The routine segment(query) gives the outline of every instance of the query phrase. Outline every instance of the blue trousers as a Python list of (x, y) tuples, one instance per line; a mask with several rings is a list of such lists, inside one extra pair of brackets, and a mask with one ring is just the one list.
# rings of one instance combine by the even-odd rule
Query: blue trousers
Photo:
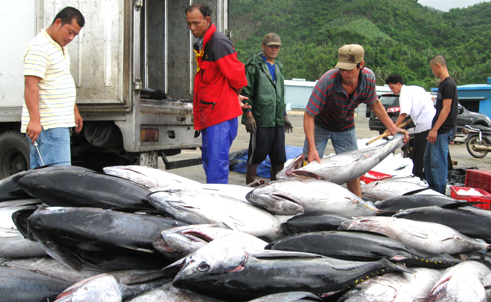
[[(42, 130), (37, 140), (38, 149), (31, 143), (31, 139), (26, 135), (30, 148), (30, 168), (32, 169), (45, 165), (71, 165), (70, 138), (69, 128), (54, 128), (46, 130)], [(41, 157), (38, 155), (41, 154)]]
[[(358, 150), (357, 140), (356, 133), (356, 129), (352, 129), (347, 131), (341, 132), (332, 132), (319, 126), (315, 126), (314, 131), (315, 147), (317, 151), (320, 158), (322, 159), (329, 139), (331, 139), (332, 144), (336, 154), (338, 154), (349, 151)], [(308, 156), (309, 149), (307, 139), (305, 139), (303, 152), (305, 157), (309, 157)]]
[(424, 171), (428, 186), (445, 195), (448, 176), (448, 146), (452, 137), (451, 132), (443, 134), (438, 134), (435, 143), (428, 142), (426, 146), (424, 158)]
[(234, 139), (236, 138), (238, 129), (238, 118), (233, 118), (233, 119), (208, 127), (202, 130), (202, 158), (203, 166), (206, 176), (207, 183), (214, 183), (227, 184), (228, 182), (229, 168), (229, 151)]

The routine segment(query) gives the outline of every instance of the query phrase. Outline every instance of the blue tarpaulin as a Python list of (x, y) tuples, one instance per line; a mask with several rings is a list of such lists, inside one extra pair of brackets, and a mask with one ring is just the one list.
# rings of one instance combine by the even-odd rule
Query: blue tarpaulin
[[(245, 174), (246, 170), (248, 155), (247, 149), (245, 149), (231, 154), (230, 169), (232, 171)], [(257, 176), (266, 178), (270, 178), (271, 174), (270, 170), (271, 168), (271, 163), (268, 155), (267, 157), (262, 163), (258, 165), (257, 172)], [(285, 146), (287, 160), (293, 159), (301, 155), (303, 151), (302, 147), (289, 146)]]

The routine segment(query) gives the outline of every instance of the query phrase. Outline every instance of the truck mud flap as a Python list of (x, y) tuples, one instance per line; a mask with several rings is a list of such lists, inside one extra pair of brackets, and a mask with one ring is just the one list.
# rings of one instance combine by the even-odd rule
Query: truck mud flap
[(160, 154), (164, 163), (166, 171), (167, 170), (168, 170), (180, 168), (197, 165), (201, 165), (202, 163), (202, 159), (200, 158), (195, 158), (182, 160), (174, 161), (170, 162), (167, 158), (163, 151)]

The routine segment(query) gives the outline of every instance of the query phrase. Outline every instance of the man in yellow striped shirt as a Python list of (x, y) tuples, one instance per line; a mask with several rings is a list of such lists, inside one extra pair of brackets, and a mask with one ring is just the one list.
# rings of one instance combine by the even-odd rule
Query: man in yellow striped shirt
[(70, 128), (74, 126), (77, 133), (81, 131), (83, 124), (82, 118), (75, 103), (76, 91), (74, 80), (70, 73), (70, 58), (65, 46), (69, 43), (78, 35), (85, 23), (84, 18), (80, 11), (72, 7), (65, 7), (56, 16), (52, 24), (46, 29), (41, 31), (28, 45), (24, 56), (25, 98), (22, 115), (21, 133), (26, 133), (31, 149), (30, 162), (31, 169), (44, 165), (54, 164), (71, 165), (70, 142)]

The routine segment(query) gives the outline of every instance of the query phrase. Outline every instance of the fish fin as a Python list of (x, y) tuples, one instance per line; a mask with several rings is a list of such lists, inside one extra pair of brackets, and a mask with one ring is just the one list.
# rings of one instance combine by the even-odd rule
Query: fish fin
[(476, 238), (474, 239), (484, 244), (485, 246), (486, 247), (482, 250), (476, 251), (483, 254), (486, 254), (489, 249), (491, 248), (491, 244), (489, 244), (484, 240), (480, 238)]
[(139, 248), (132, 246), (118, 245), (119, 247), (124, 248), (130, 250), (141, 252), (148, 253), (155, 253), (155, 250), (146, 249), (142, 248)]
[(396, 214), (400, 211), (398, 210), (381, 210), (377, 209), (376, 214), (379, 215), (385, 216), (386, 215)]
[(249, 255), (258, 259), (279, 258), (324, 258), (324, 256), (316, 254), (311, 253), (299, 252), (284, 251), (278, 250), (252, 250), (247, 252)]
[(407, 196), (416, 194), (424, 191), (427, 190), (432, 189), (430, 187), (424, 188), (423, 188), (407, 192), (401, 195), (403, 196)]
[(166, 277), (175, 277), (177, 274), (186, 263), (186, 257), (184, 257), (169, 265), (165, 267), (161, 270), (161, 273)]
[(479, 204), (485, 204), (488, 202), (456, 202), (454, 203), (440, 206), (441, 208), (448, 209), (455, 209), (463, 207), (471, 206)]

